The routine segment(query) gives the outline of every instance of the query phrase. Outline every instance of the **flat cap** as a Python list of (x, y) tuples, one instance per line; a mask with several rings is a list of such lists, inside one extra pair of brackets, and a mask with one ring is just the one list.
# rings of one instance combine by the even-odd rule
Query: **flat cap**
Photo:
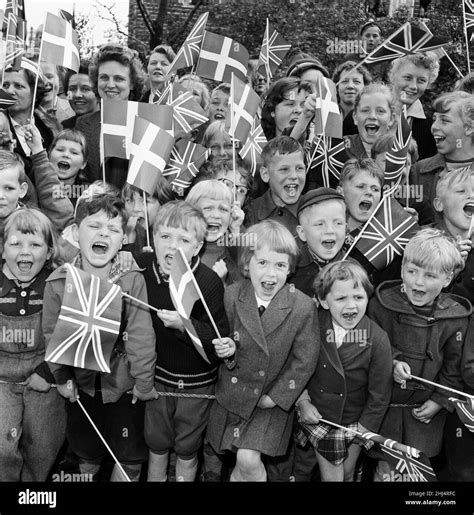
[(297, 215), (304, 209), (312, 205), (328, 200), (335, 199), (344, 201), (344, 196), (335, 190), (336, 189), (321, 187), (309, 191), (302, 196), (299, 203), (297, 211)]

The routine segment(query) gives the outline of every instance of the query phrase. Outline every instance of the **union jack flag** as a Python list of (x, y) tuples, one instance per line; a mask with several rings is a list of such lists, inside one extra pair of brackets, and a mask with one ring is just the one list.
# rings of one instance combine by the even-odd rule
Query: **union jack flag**
[(210, 150), (203, 146), (184, 139), (176, 143), (171, 152), (171, 156), (163, 172), (163, 176), (171, 182), (173, 190), (177, 192), (180, 196), (184, 196), (184, 191), (189, 188), (199, 172), (200, 167), (209, 156)]
[(4, 90), (0, 88), (0, 110), (8, 109), (11, 105), (15, 104), (15, 100)]
[(392, 197), (384, 195), (381, 201), (375, 210), (373, 214), (361, 231), (355, 246), (373, 265), (379, 271), (384, 269), (392, 262), (396, 255), (402, 255), (405, 247), (409, 240), (419, 228), (415, 217), (404, 210), (398, 202)]
[(179, 95), (173, 95), (171, 91), (166, 104), (167, 105), (173, 108), (174, 135), (176, 139), (181, 138), (192, 131), (195, 128), (203, 124), (209, 119), (206, 113), (196, 101), (193, 96), (192, 92), (186, 91)]
[(173, 73), (182, 68), (193, 66), (197, 63), (200, 51), (206, 25), (209, 14), (209, 12), (206, 12), (199, 17), (170, 66), (167, 75), (168, 78), (172, 72)]
[(464, 401), (456, 398), (450, 397), (449, 399), (453, 404), (460, 419), (470, 432), (474, 432), (474, 398), (472, 397)]
[(463, 0), (464, 18), (464, 23), (465, 29), (467, 36), (468, 44), (472, 41), (474, 34), (474, 0)]
[(392, 149), (386, 153), (386, 160), (384, 176), (384, 191), (385, 195), (390, 195), (395, 192), (402, 179), (405, 168), (407, 162), (408, 148), (411, 138), (411, 130), (408, 122), (403, 112), (401, 112), (399, 117)]
[(7, 0), (5, 7), (2, 29), (3, 36), (5, 39), (7, 34), (9, 14), (11, 13), (20, 18), (26, 20), (24, 5), (24, 0)]
[(204, 299), (198, 285), (193, 273), (182, 251), (179, 247), (174, 254), (172, 266), (170, 271), (169, 282), (170, 295), (174, 306), (184, 324), (185, 328), (193, 343), (196, 349), (204, 360), (210, 364), (200, 339), (191, 321), (191, 315), (195, 302), (199, 300), (205, 303)]
[(5, 68), (11, 65), (14, 71), (18, 71), (21, 67), (21, 63), (22, 57), (25, 53), (26, 25), (26, 21), (13, 13), (9, 13), (6, 43)]
[(252, 176), (254, 176), (261, 163), (261, 156), (263, 149), (268, 142), (265, 136), (258, 117), (255, 115), (251, 129), (243, 146), (239, 153), (240, 157), (248, 164), (250, 164)]
[(284, 39), (274, 28), (267, 17), (266, 24), (266, 28), (259, 57), (258, 66), (258, 71), (269, 79), (273, 78), (274, 73), (291, 47), (291, 44), (287, 43)]
[(410, 22), (406, 22), (379, 46), (371, 52), (368, 56), (364, 58), (361, 64), (371, 64), (377, 62), (396, 59), (405, 55), (410, 54), (435, 50), (448, 43), (434, 36), (424, 23), (420, 21), (420, 26), (413, 26)]
[(58, 321), (47, 347), (45, 360), (56, 363), (102, 372), (110, 372), (110, 357), (119, 333), (121, 318), (121, 290), (119, 286), (101, 280), (97, 277), (74, 267), (70, 264), (66, 264), (67, 273), (65, 283), (65, 289)]
[(362, 435), (362, 438), (375, 442), (379, 447), (383, 453), (386, 460), (393, 465), (400, 474), (405, 474), (409, 476), (413, 482), (425, 482), (436, 481), (436, 475), (427, 457), (420, 451), (414, 448), (385, 437), (377, 433), (367, 432)]
[(316, 136), (313, 141), (309, 153), (307, 154), (308, 168), (308, 181), (313, 182), (322, 187), (336, 188), (339, 184), (341, 171), (344, 164), (348, 157), (345, 147), (344, 139), (336, 138), (325, 138), (322, 136)]
[(253, 91), (249, 84), (244, 83), (234, 75), (232, 74), (231, 84), (230, 105), (232, 112), (229, 109), (228, 117), (230, 124), (229, 133), (236, 139), (242, 142), (246, 140), (249, 132), (251, 130), (254, 118), (257, 112), (260, 102), (260, 98), (258, 94)]
[(166, 85), (162, 92), (156, 92), (154, 98), (154, 104), (163, 105), (167, 104), (175, 99), (179, 96), (189, 91), (189, 90), (179, 83), (175, 81), (173, 82), (169, 81)]

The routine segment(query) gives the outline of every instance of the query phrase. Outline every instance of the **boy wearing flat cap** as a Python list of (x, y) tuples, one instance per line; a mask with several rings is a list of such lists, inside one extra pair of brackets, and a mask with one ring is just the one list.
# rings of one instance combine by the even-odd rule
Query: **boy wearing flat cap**
[(302, 242), (301, 255), (294, 274), (289, 280), (298, 289), (312, 298), (315, 294), (313, 283), (321, 268), (332, 261), (342, 258), (341, 251), (344, 242), (346, 231), (346, 210), (343, 196), (334, 189), (321, 187), (308, 192), (301, 197), (297, 212), (298, 219), (297, 234)]

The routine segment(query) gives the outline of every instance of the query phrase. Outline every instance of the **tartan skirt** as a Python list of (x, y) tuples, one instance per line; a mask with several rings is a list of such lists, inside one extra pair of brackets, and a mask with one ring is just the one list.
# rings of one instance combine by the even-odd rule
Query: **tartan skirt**
[[(318, 453), (331, 463), (335, 465), (339, 465), (344, 462), (347, 457), (349, 447), (353, 442), (355, 435), (342, 429), (336, 428), (325, 423), (311, 424), (304, 424), (300, 422), (294, 436), (296, 442), (302, 446), (304, 446), (309, 442)], [(374, 442), (366, 440), (360, 444), (367, 450), (373, 446)], [(349, 429), (357, 431), (359, 426), (356, 422), (345, 426)]]

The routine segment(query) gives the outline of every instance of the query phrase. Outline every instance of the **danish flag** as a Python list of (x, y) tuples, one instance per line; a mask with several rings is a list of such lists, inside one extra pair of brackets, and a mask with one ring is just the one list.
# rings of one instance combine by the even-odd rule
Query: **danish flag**
[(249, 54), (244, 46), (230, 38), (209, 32), (205, 30), (196, 70), (196, 74), (202, 77), (222, 82), (230, 82), (232, 72), (245, 82), (247, 70)]
[(110, 372), (110, 357), (119, 333), (121, 318), (121, 290), (119, 286), (104, 281), (67, 263), (65, 266), (67, 271), (64, 294), (58, 321), (50, 341), (47, 346), (45, 360), (56, 363), (102, 372)]
[(60, 17), (54, 15), (48, 12), (46, 16), (46, 21), (43, 30), (40, 59), (53, 64), (62, 66), (77, 72), (80, 66), (78, 33), (72, 27), (71, 23)]
[(181, 47), (172, 63), (171, 64), (166, 77), (168, 77), (173, 73), (182, 68), (194, 66), (197, 63), (202, 42), (209, 13), (207, 12), (200, 16)]
[(178, 248), (174, 254), (172, 266), (170, 271), (169, 282), (170, 295), (175, 308), (184, 324), (186, 331), (191, 339), (196, 349), (204, 360), (210, 364), (200, 339), (191, 321), (191, 315), (195, 302), (199, 300), (205, 302), (194, 275), (187, 262), (181, 248)]
[(232, 111), (227, 114), (230, 119), (230, 127), (229, 131), (230, 135), (241, 142), (245, 141), (252, 127), (253, 121), (258, 109), (260, 102), (260, 97), (249, 85), (244, 83), (234, 75), (232, 75), (231, 83), (230, 104)]

